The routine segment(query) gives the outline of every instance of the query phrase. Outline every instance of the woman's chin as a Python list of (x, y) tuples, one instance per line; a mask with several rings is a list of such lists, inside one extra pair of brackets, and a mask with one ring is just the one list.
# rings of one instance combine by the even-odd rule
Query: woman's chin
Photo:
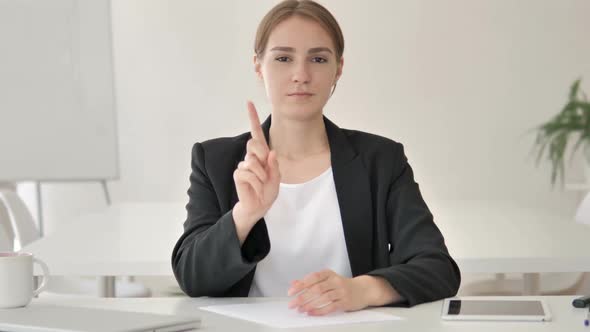
[(322, 114), (321, 108), (315, 107), (311, 105), (289, 105), (284, 107), (280, 111), (281, 115), (287, 118), (294, 120), (309, 120), (320, 116), (321, 118)]

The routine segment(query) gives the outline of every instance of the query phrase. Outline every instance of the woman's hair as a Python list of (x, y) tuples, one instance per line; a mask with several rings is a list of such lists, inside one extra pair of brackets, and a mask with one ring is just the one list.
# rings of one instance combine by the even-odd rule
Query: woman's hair
[(342, 57), (344, 49), (344, 40), (342, 32), (338, 23), (332, 14), (323, 6), (311, 0), (284, 0), (271, 9), (264, 17), (260, 23), (257, 30), (254, 47), (255, 54), (259, 57), (262, 57), (266, 48), (270, 34), (275, 27), (284, 20), (293, 16), (297, 16), (309, 19), (314, 21), (321, 25), (328, 33), (333, 41), (335, 48), (335, 55), (338, 60)]

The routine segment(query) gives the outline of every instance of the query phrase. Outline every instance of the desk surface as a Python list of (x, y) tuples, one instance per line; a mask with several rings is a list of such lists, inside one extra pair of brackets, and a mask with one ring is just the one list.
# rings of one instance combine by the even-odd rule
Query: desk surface
[[(300, 328), (293, 331), (364, 331), (368, 332), (389, 331), (470, 331), (560, 331), (590, 331), (590, 327), (584, 327), (583, 322), (587, 313), (587, 309), (578, 309), (571, 306), (573, 296), (551, 296), (549, 297), (518, 297), (518, 299), (532, 299), (543, 298), (548, 302), (551, 313), (553, 317), (551, 322), (452, 322), (440, 320), (442, 301), (433, 302), (416, 306), (412, 308), (377, 308), (371, 309), (402, 317), (404, 320), (365, 324), (338, 325), (318, 328)], [(33, 300), (32, 305), (42, 305), (53, 304), (57, 305), (115, 309), (120, 310), (158, 313), (165, 314), (193, 315), (202, 318), (202, 331), (238, 331), (242, 332), (257, 331), (291, 331), (287, 329), (276, 329), (251, 322), (236, 319), (205, 311), (200, 311), (199, 307), (208, 305), (238, 303), (247, 303), (270, 300), (261, 298), (227, 298), (223, 299), (203, 298), (148, 298), (144, 299), (134, 298), (123, 299), (58, 297), (43, 297)]]
[(567, 215), (545, 210), (541, 207), (535, 209), (518, 206), (508, 202), (466, 201), (446, 201), (431, 207), (436, 222), (444, 236), (451, 255), (457, 260), (462, 272), (469, 273), (508, 273), (513, 272), (526, 273), (549, 272), (590, 272), (590, 255), (585, 247), (590, 235), (590, 225), (577, 224), (574, 220), (574, 215)]
[[(113, 206), (100, 213), (85, 215), (65, 224), (53, 234), (48, 235), (22, 248), (22, 251), (30, 252), (47, 263), (53, 275), (109, 276), (140, 275), (172, 276), (171, 260), (172, 250), (183, 231), (183, 222), (187, 218), (183, 203), (133, 203)], [(35, 273), (41, 272), (36, 268)]]
[[(463, 273), (544, 272), (581, 272), (590, 271), (590, 258), (584, 244), (590, 236), (590, 226), (574, 223), (573, 217), (496, 202), (458, 201), (440, 203), (435, 207), (431, 207), (437, 224), (443, 233), (451, 255), (455, 258)], [(181, 234), (186, 214), (183, 203), (138, 203), (114, 206), (101, 213), (84, 216), (70, 222), (55, 233), (26, 246), (21, 250), (33, 253), (47, 263), (53, 275), (108, 275), (112, 276), (127, 275), (172, 275), (170, 260), (172, 249)]]

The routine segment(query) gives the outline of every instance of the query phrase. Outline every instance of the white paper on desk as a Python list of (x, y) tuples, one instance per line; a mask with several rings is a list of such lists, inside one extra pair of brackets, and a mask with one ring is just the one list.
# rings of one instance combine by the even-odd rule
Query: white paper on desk
[(268, 301), (255, 303), (224, 305), (217, 305), (201, 307), (201, 309), (232, 317), (250, 321), (279, 328), (291, 328), (343, 324), (386, 321), (401, 320), (400, 317), (370, 310), (365, 310), (353, 312), (343, 312), (335, 313), (324, 316), (311, 316), (288, 308), (288, 301)]

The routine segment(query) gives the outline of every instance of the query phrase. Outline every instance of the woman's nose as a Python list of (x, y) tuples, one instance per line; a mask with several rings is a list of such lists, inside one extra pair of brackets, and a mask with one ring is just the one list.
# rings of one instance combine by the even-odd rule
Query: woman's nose
[(294, 66), (294, 71), (292, 77), (293, 82), (300, 83), (307, 83), (310, 81), (311, 77), (307, 64), (303, 63), (304, 64), (298, 64)]

